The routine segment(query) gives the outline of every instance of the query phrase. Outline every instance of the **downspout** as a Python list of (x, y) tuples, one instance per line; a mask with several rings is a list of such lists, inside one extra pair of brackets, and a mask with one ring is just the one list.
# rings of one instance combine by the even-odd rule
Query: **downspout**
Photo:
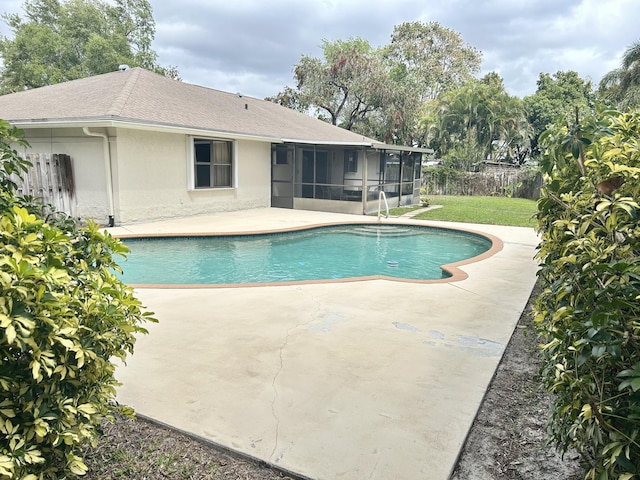
[(112, 228), (115, 224), (114, 215), (114, 197), (113, 193), (112, 166), (109, 139), (107, 135), (102, 133), (91, 132), (88, 127), (83, 127), (83, 131), (85, 135), (93, 137), (99, 137), (103, 139), (103, 152), (105, 169), (106, 179), (106, 185), (108, 204), (108, 226)]

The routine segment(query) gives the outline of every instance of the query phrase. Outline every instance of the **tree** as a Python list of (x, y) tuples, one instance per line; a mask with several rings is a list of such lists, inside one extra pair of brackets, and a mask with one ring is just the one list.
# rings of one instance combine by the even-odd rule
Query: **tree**
[(599, 93), (605, 99), (614, 103), (621, 109), (636, 108), (640, 107), (640, 39), (630, 45), (626, 50), (622, 58), (621, 67), (612, 71), (607, 73), (602, 79), (599, 85)]
[(496, 73), (488, 75), (480, 80), (470, 80), (458, 88), (442, 93), (437, 100), (431, 102), (428, 112), (422, 118), (421, 124), (429, 145), (436, 150), (436, 155), (445, 160), (456, 169), (469, 170), (485, 160), (492, 160), (522, 163), (528, 146), (529, 127), (526, 118), (522, 101), (508, 94), (500, 77)]
[(424, 110), (426, 100), (431, 99), (439, 92), (463, 82), (479, 71), (481, 55), (476, 49), (464, 43), (458, 33), (434, 23), (424, 24), (416, 22), (396, 26), (389, 45), (375, 51), (366, 40), (356, 38), (345, 41), (323, 42), (324, 60), (304, 55), (293, 71), (298, 88), (285, 87), (285, 91), (266, 99), (297, 110), (315, 113), (321, 118), (334, 124), (392, 144), (423, 145), (418, 121)]
[(424, 145), (423, 131), (419, 126), (420, 117), (424, 115), (427, 103), (435, 98), (442, 92), (452, 89), (471, 78), (480, 70), (481, 54), (478, 50), (464, 42), (458, 33), (435, 22), (426, 23), (410, 22), (395, 26), (388, 46), (384, 47), (382, 53), (390, 76), (391, 84), (384, 106), (382, 115), (378, 122), (379, 137), (387, 143), (410, 145)]
[(334, 42), (323, 41), (324, 60), (304, 55), (294, 69), (297, 90), (295, 96), (288, 88), (276, 98), (303, 109), (314, 109), (318, 111), (320, 118), (349, 130), (357, 130), (357, 125), (371, 112), (380, 108), (385, 89), (386, 75), (382, 67), (379, 56), (365, 39), (352, 38), (346, 41), (338, 40)]
[(274, 96), (265, 97), (265, 100), (303, 113), (307, 113), (309, 109), (308, 105), (302, 103), (300, 92), (292, 87), (285, 86), (283, 90)]
[(604, 479), (631, 480), (640, 474), (640, 335), (640, 222), (640, 148), (640, 117), (639, 113), (598, 112), (567, 125), (562, 122), (551, 126), (539, 139), (546, 151), (540, 164), (547, 184), (538, 203), (538, 228), (541, 238), (538, 255), (542, 290), (535, 307), (537, 329), (542, 339), (543, 366), (541, 380), (554, 395), (547, 430), (555, 444), (564, 451), (574, 447), (591, 466), (585, 477), (589, 480)]
[(527, 118), (533, 129), (531, 145), (534, 154), (539, 154), (538, 143), (539, 136), (551, 125), (561, 119), (574, 117), (575, 108), (578, 108), (581, 116), (589, 114), (592, 108), (594, 97), (591, 81), (582, 79), (576, 71), (559, 71), (554, 74), (541, 73), (537, 82), (537, 89), (535, 93), (524, 98), (525, 107), (527, 112)]
[(13, 38), (0, 37), (0, 54), (3, 66), (0, 70), (0, 93), (8, 93), (114, 71), (122, 64), (143, 67), (174, 78), (179, 78), (175, 67), (163, 68), (157, 64), (157, 54), (150, 48), (155, 32), (155, 25), (149, 0), (115, 0), (114, 4), (93, 0), (26, 0), (24, 7), (24, 17), (14, 14), (2, 16), (13, 33)]
[(164, 69), (158, 67), (157, 62), (157, 54), (152, 50), (151, 45), (155, 35), (155, 22), (153, 18), (152, 8), (148, 0), (115, 0), (115, 8), (107, 9), (107, 13), (117, 27), (116, 31), (128, 40), (133, 56), (135, 65), (151, 70), (159, 70), (164, 74)]
[(17, 196), (14, 183), (7, 176), (26, 171), (27, 163), (19, 157), (12, 144), (27, 145), (19, 131), (0, 119), (0, 479), (49, 480), (86, 473), (86, 468), (80, 456), (81, 446), (87, 443), (94, 444), (102, 420), (113, 419), (115, 412), (130, 413), (130, 409), (115, 404), (115, 358), (123, 360), (132, 352), (136, 333), (147, 333), (142, 324), (146, 321), (155, 321), (134, 296), (131, 288), (123, 284), (116, 274), (120, 270), (113, 257), (127, 253), (126, 246), (106, 233), (100, 233), (94, 223), (82, 228), (75, 220), (54, 212), (30, 199)]
[(423, 141), (418, 124), (420, 113), (424, 110), (425, 102), (421, 97), (420, 93), (404, 65), (390, 65), (387, 60), (386, 64), (389, 74), (389, 81), (384, 102), (381, 109), (369, 117), (368, 127), (373, 132), (375, 137), (387, 143), (413, 146), (422, 145)]
[(391, 42), (385, 49), (385, 56), (392, 66), (403, 70), (404, 83), (409, 83), (416, 91), (420, 100), (435, 99), (441, 92), (452, 89), (470, 79), (479, 72), (482, 55), (476, 48), (464, 42), (459, 33), (442, 26), (437, 22), (430, 22), (425, 24), (420, 22), (408, 22), (395, 27), (391, 37)]

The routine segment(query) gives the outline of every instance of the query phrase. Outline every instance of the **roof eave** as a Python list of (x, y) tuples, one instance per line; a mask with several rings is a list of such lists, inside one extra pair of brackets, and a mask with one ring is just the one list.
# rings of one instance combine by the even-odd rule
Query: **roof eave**
[(421, 147), (414, 147), (398, 145), (394, 145), (388, 144), (381, 142), (374, 142), (372, 146), (378, 150), (401, 151), (423, 153), (434, 153), (433, 149)]
[(46, 119), (28, 119), (8, 120), (11, 124), (21, 129), (30, 128), (78, 128), (82, 127), (97, 128), (125, 128), (149, 131), (157, 131), (167, 133), (175, 133), (196, 136), (202, 136), (221, 137), (241, 140), (260, 141), (274, 143), (291, 143), (313, 145), (349, 146), (371, 148), (377, 150), (418, 152), (419, 153), (433, 153), (432, 149), (427, 148), (392, 145), (365, 138), (361, 141), (337, 141), (310, 139), (279, 138), (271, 136), (255, 135), (223, 130), (213, 130), (204, 128), (160, 123), (134, 119), (94, 117), (96, 118)]
[(125, 119), (85, 118), (78, 118), (76, 119), (57, 119), (9, 120), (10, 123), (20, 129), (31, 128), (78, 128), (82, 127), (97, 128), (124, 128), (149, 131), (154, 131), (166, 133), (175, 133), (196, 136), (220, 137), (256, 141), (262, 141), (274, 143), (282, 143), (281, 139), (275, 137), (267, 136), (246, 134), (235, 132), (177, 125), (173, 125)]
[(372, 147), (373, 143), (372, 141), (329, 141), (308, 139), (304, 139), (282, 138), (282, 142), (287, 143), (291, 143), (309, 145), (320, 145), (343, 146), (366, 147)]
[(347, 141), (322, 141), (306, 139), (298, 139), (284, 138), (281, 140), (285, 143), (292, 143), (310, 145), (323, 145), (340, 146), (365, 147), (377, 150), (396, 151), (403, 151), (423, 153), (434, 153), (433, 149), (418, 147), (413, 147), (396, 145), (392, 145), (372, 140), (354, 141), (355, 142)]

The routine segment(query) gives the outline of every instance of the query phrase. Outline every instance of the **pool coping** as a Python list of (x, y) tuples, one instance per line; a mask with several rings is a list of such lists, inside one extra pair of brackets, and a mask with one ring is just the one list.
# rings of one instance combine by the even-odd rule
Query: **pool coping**
[[(452, 226), (438, 226), (428, 225), (423, 222), (396, 222), (392, 220), (384, 222), (384, 226), (403, 226), (410, 225), (439, 230), (451, 230), (481, 236), (491, 242), (491, 247), (486, 251), (473, 257), (440, 266), (442, 270), (450, 274), (450, 276), (438, 279), (430, 279), (426, 280), (402, 278), (383, 275), (374, 275), (370, 276), (308, 280), (223, 284), (130, 284), (132, 288), (151, 289), (194, 289), (233, 288), (306, 285), (334, 283), (347, 283), (378, 280), (422, 284), (436, 284), (457, 282), (467, 279), (468, 275), (461, 267), (481, 261), (491, 257), (503, 249), (504, 245), (501, 239), (488, 233)], [(357, 225), (380, 225), (380, 221), (345, 222), (329, 222), (290, 227), (279, 229), (243, 231), (219, 232), (210, 231), (206, 232), (180, 233), (141, 233), (117, 234), (112, 236), (119, 239), (162, 238), (213, 237), (247, 236), (297, 232), (334, 226)]]
[[(477, 233), (488, 238), (499, 237), (504, 248), (465, 260), (466, 279), (462, 282), (440, 281), (427, 285), (383, 279), (342, 284), (336, 281), (303, 285), (274, 285), (244, 289), (248, 284), (237, 284), (228, 289), (174, 288), (138, 288), (139, 300), (161, 320), (149, 327), (150, 336), (137, 338), (136, 353), (118, 371), (118, 401), (136, 408), (140, 415), (272, 466), (281, 471), (296, 472), (294, 478), (403, 478), (450, 479), (461, 447), (501, 357), (499, 346), (506, 346), (535, 282), (538, 267), (534, 257), (538, 239), (532, 228), (388, 218), (381, 224), (418, 225)], [(314, 225), (376, 223), (375, 219), (317, 212), (269, 208), (219, 213), (111, 228), (113, 237), (190, 236), (297, 230)], [(470, 348), (459, 339), (470, 337), (489, 342), (487, 347)], [(185, 352), (177, 363), (176, 352)]]

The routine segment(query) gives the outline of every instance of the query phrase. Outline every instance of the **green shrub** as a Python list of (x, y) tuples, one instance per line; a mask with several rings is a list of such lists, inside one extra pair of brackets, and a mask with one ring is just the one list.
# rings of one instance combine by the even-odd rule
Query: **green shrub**
[(586, 479), (640, 479), (640, 225), (638, 221), (640, 193), (640, 115), (603, 112), (569, 128), (557, 126), (550, 129), (540, 138), (547, 150), (542, 165), (547, 177), (547, 185), (539, 202), (538, 223), (541, 239), (538, 256), (541, 263), (540, 275), (544, 287), (536, 306), (536, 322), (544, 343), (542, 349), (545, 360), (542, 375), (545, 385), (556, 395), (547, 428), (554, 443), (564, 451), (573, 447), (583, 454), (587, 465)]
[(118, 412), (131, 412), (115, 403), (116, 386), (114, 358), (124, 359), (132, 352), (136, 333), (147, 333), (141, 324), (147, 320), (155, 321), (134, 296), (133, 291), (119, 280), (115, 272), (119, 270), (113, 256), (126, 253), (126, 246), (106, 233), (100, 233), (97, 225), (79, 226), (77, 222), (60, 214), (46, 215), (46, 207), (15, 196), (15, 186), (6, 181), (6, 174), (24, 169), (25, 165), (10, 147), (11, 140), (21, 140), (19, 132), (0, 120), (0, 148), (2, 152), (2, 177), (0, 194), (0, 479), (56, 479), (83, 474), (87, 470), (79, 454), (81, 445), (90, 442), (94, 444), (100, 423)]

